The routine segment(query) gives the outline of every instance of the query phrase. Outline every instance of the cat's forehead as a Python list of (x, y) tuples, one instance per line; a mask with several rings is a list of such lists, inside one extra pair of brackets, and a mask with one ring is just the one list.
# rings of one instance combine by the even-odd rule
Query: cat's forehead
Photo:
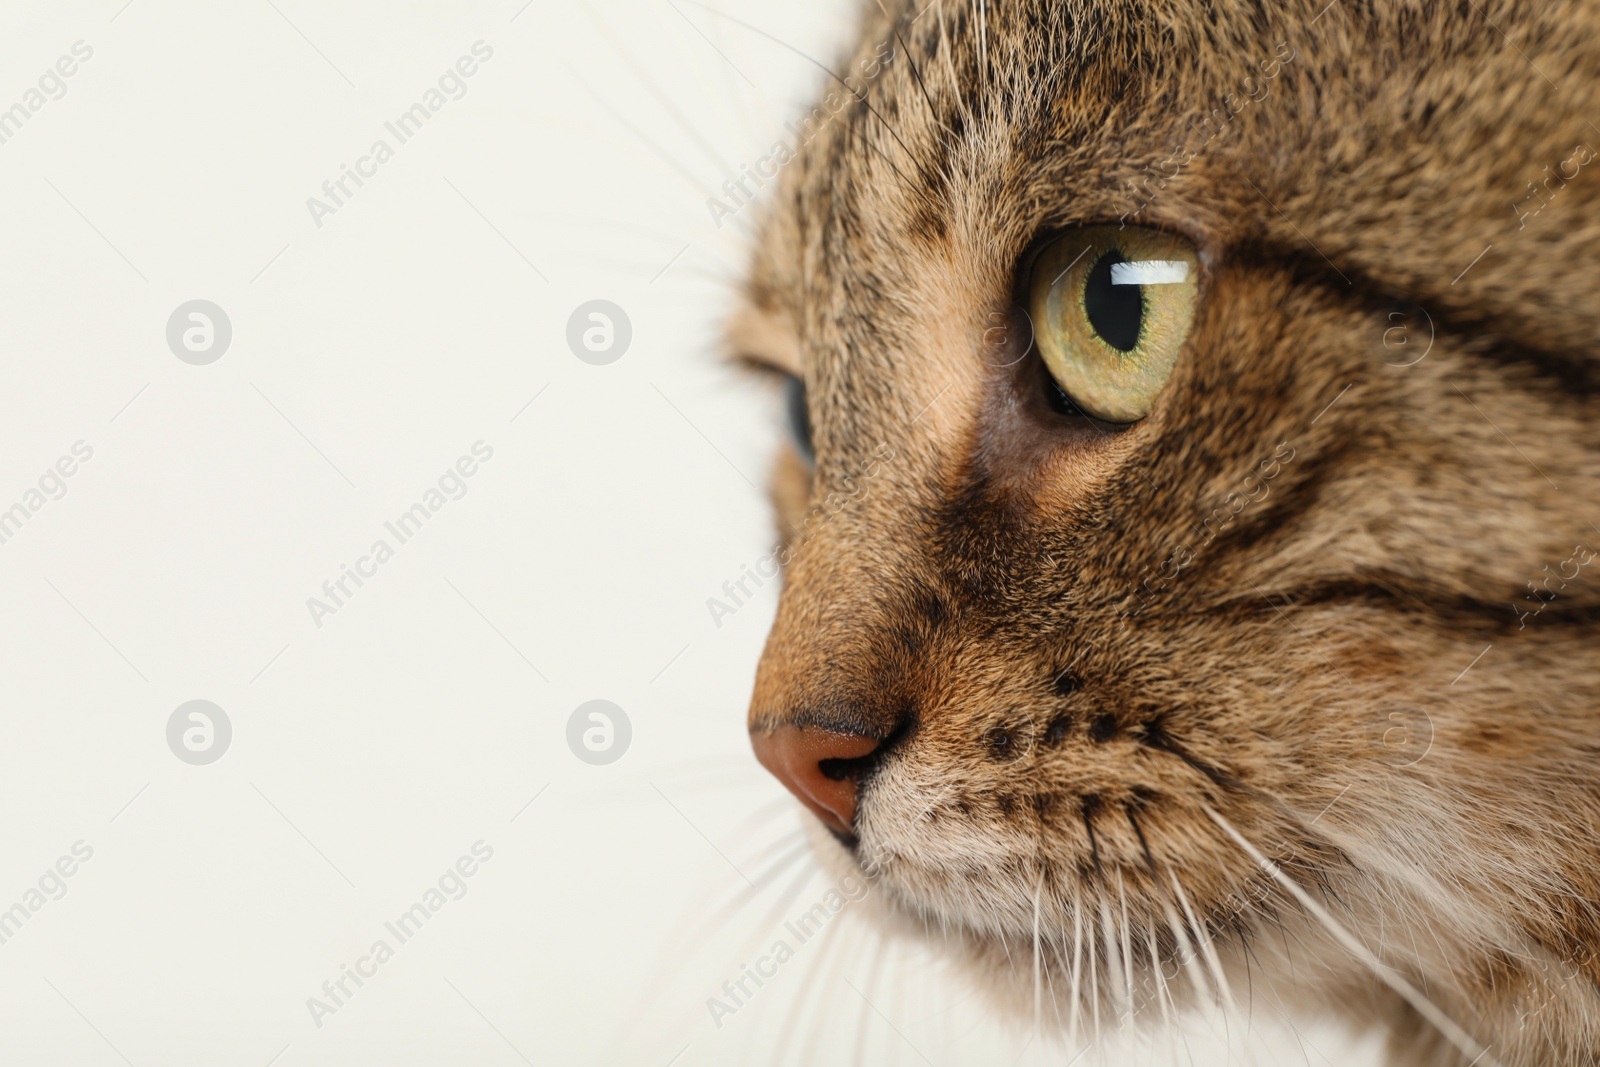
[[(1600, 135), (1574, 116), (1592, 111), (1590, 78), (1547, 79), (1451, 11), (1405, 3), (1357, 14), (1314, 2), (1267, 6), (1172, 0), (1160, 4), (1000, 2), (873, 7), (856, 47), (812, 111), (790, 126), (796, 159), (784, 168), (760, 235), (748, 291), (753, 308), (794, 328), (809, 376), (848, 366), (851, 378), (898, 373), (942, 355), (935, 346), (913, 344), (931, 318), (962, 316), (968, 329), (1010, 301), (1017, 261), (1035, 239), (1054, 228), (1096, 223), (1145, 224), (1193, 238), (1205, 264), (1229, 254), (1304, 267), (1352, 290), (1404, 292), (1477, 321), (1499, 320), (1550, 351), (1594, 345), (1600, 321), (1581, 280), (1600, 267), (1600, 241), (1574, 231), (1563, 234), (1563, 259), (1519, 236), (1517, 197), (1551, 169), (1568, 176), (1591, 160)], [(1497, 274), (1456, 275), (1491, 243), (1503, 264)], [(1568, 202), (1592, 197), (1591, 186), (1555, 178)], [(1484, 98), (1517, 100), (1516, 123)], [(960, 376), (959, 359), (928, 369)], [(1588, 226), (1592, 213), (1572, 210), (1573, 225)]]
[(848, 364), (853, 381), (905, 369), (897, 362), (915, 349), (919, 369), (960, 389), (973, 370), (938, 334), (970, 336), (994, 326), (988, 319), (1010, 302), (1013, 265), (1041, 229), (1071, 221), (1115, 219), (1129, 208), (1120, 181), (1131, 157), (1142, 159), (1169, 134), (1153, 102), (1180, 73), (1144, 74), (1131, 59), (1126, 27), (1110, 7), (988, 5), (984, 22), (959, 5), (921, 4), (869, 20), (856, 49), (811, 111), (790, 125), (795, 161), (786, 167), (762, 226), (745, 293), (746, 307), (729, 328), (737, 343), (791, 330), (800, 367), (771, 355), (786, 368), (818, 378)]

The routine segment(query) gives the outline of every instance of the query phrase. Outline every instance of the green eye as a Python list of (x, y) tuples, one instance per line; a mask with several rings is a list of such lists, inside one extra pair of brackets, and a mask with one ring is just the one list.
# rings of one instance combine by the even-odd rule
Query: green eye
[(1173, 369), (1192, 322), (1198, 279), (1198, 262), (1193, 246), (1181, 237), (1149, 228), (1082, 227), (1060, 235), (1035, 257), (1028, 281), (1028, 308), (1040, 352), (1057, 385), (1087, 414), (1108, 422), (1129, 423), (1147, 416)]

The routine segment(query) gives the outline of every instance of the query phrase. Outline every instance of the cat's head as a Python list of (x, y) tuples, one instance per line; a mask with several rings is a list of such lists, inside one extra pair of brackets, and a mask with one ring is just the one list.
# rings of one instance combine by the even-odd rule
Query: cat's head
[[(1503, 963), (1454, 976), (1461, 989), (1492, 988), (1513, 957), (1563, 959), (1596, 940), (1596, 848), (1559, 829), (1576, 812), (1594, 826), (1600, 584), (1600, 439), (1595, 422), (1600, 334), (1600, 132), (1570, 114), (1600, 115), (1587, 61), (1538, 72), (1465, 5), (1106, 3), (997, 2), (875, 9), (840, 81), (769, 157), (774, 190), (731, 339), (743, 356), (788, 375), (797, 440), (777, 464), (785, 584), (748, 717), (758, 753), (832, 829), (895, 907), (984, 946), (1013, 950), (1043, 935), (1063, 962), (1084, 937), (1131, 972), (1241, 938), (1305, 906), (1284, 879), (1345, 917), (1425, 917), (1438, 939), (1385, 950), (1394, 968), (1437, 982), (1440, 959), (1493, 951)], [(1559, 49), (1562, 21), (1595, 23), (1559, 7), (1518, 16), (1522, 34)]]

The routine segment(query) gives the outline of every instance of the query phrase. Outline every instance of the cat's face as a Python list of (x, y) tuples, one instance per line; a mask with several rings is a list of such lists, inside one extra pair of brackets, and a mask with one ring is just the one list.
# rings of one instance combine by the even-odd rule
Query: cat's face
[[(788, 546), (784, 589), (748, 719), (768, 763), (798, 760), (854, 860), (901, 910), (1000, 950), (1047, 940), (1070, 956), (1075, 931), (1133, 974), (1214, 938), (1227, 945), (1302, 905), (1234, 832), (1309, 892), (1358, 916), (1426, 916), (1438, 939), (1384, 951), (1398, 970), (1424, 976), (1475, 951), (1556, 959), (1599, 941), (1592, 904), (1600, 895), (1594, 843), (1532, 848), (1577, 810), (1594, 826), (1597, 725), (1600, 482), (1595, 415), (1600, 176), (1575, 145), (1600, 145), (1600, 131), (1567, 117), (1596, 81), (1576, 59), (1554, 89), (1474, 16), (1403, 4), (1377, 17), (1349, 6), (1031, 2), (903, 6), (870, 18), (847, 80), (812, 118), (779, 178), (732, 337), (741, 354), (802, 381), (809, 445), (781, 456), (775, 489)], [(1459, 1013), (1477, 994), (1507, 982), (1505, 962), (1467, 966), (1440, 995)], [(1556, 192), (1515, 208), (1547, 164), (1567, 177)], [(1117, 261), (1165, 265), (1111, 285)], [(1555, 8), (1541, 27), (1595, 22)]]

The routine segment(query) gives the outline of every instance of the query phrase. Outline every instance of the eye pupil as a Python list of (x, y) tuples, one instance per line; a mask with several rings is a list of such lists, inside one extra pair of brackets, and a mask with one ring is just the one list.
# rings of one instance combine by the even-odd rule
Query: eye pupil
[(1085, 283), (1084, 306), (1087, 319), (1100, 338), (1118, 351), (1129, 352), (1136, 347), (1141, 333), (1144, 310), (1143, 287), (1138, 285), (1113, 285), (1112, 266), (1127, 261), (1119, 251), (1113, 250), (1103, 254), (1090, 270)]
[(1049, 402), (1058, 411), (1076, 411), (1107, 424), (1131, 425), (1150, 414), (1186, 346), (1198, 295), (1201, 267), (1194, 244), (1179, 235), (1151, 228), (1092, 225), (1070, 228), (1051, 236), (1026, 262), (1027, 311), (1040, 361), (1053, 384)]

